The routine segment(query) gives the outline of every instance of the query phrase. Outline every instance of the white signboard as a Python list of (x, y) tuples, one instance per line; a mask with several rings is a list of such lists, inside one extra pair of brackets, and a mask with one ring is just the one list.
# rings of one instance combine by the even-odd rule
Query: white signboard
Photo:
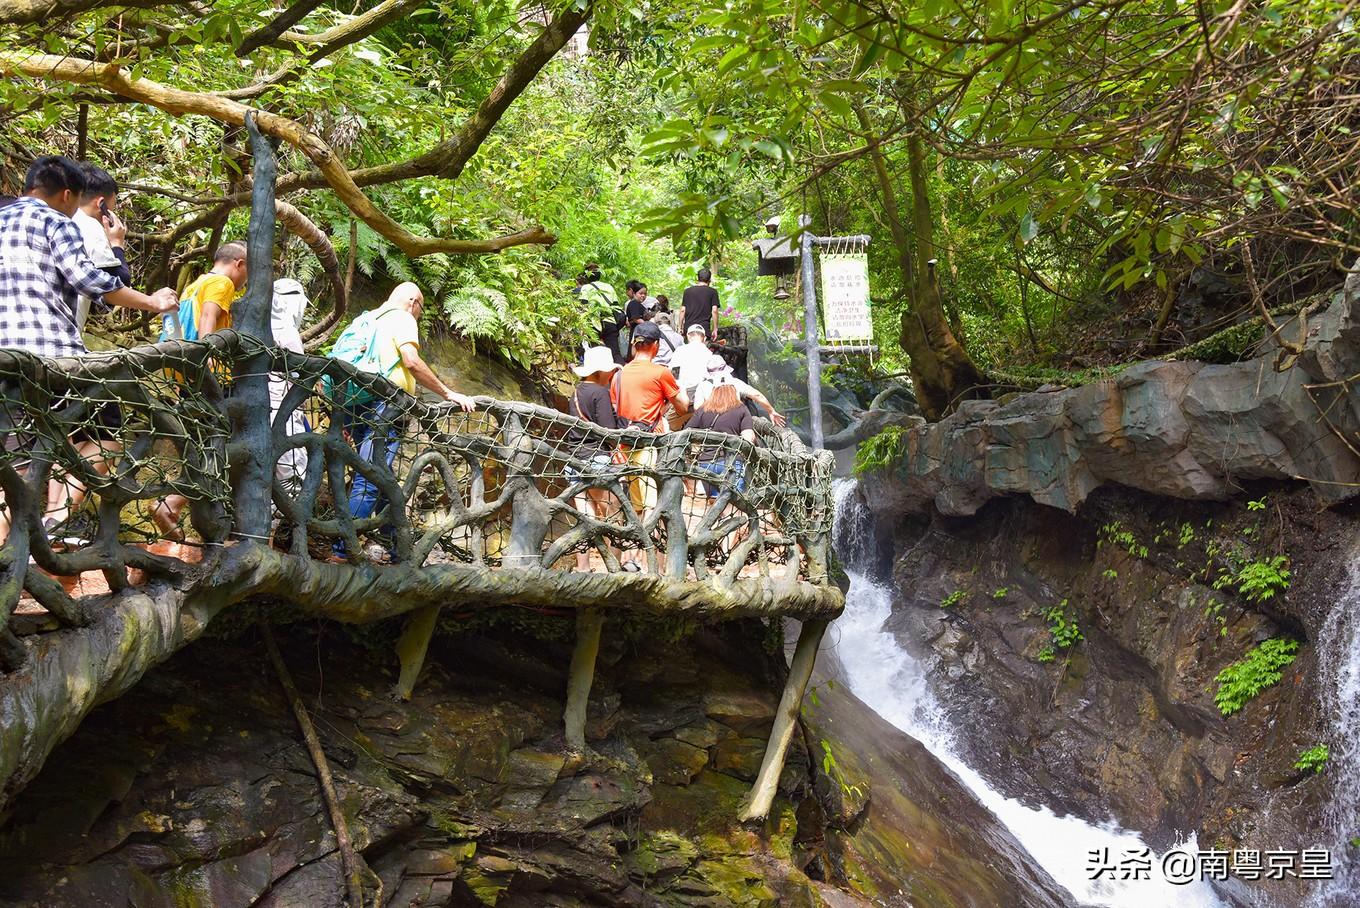
[(824, 338), (830, 342), (871, 341), (873, 334), (869, 303), (869, 287), (867, 254), (862, 253), (823, 253), (820, 258), (824, 327)]

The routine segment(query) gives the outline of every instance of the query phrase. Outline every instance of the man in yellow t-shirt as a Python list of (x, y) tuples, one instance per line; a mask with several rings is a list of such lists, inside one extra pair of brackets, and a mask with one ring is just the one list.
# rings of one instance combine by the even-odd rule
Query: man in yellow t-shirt
[[(387, 301), (373, 311), (375, 344), (378, 351), (379, 372), (407, 393), (415, 394), (418, 384), (469, 412), (476, 408), (473, 398), (455, 392), (442, 382), (420, 355), (419, 320), (423, 305), (423, 293), (415, 283), (405, 282), (394, 288)], [(361, 459), (376, 464), (379, 455), (390, 470), (398, 450), (400, 421), (384, 400), (373, 400), (347, 407), (341, 415), (345, 428)], [(348, 504), (351, 517), (357, 521), (370, 516), (384, 503), (378, 487), (359, 471), (353, 471)], [(343, 562), (349, 559), (342, 540), (333, 545), (332, 562)]]
[(212, 269), (192, 282), (181, 295), (181, 300), (194, 300), (190, 311), (181, 310), (181, 337), (200, 339), (215, 331), (229, 328), (231, 324), (231, 305), (237, 294), (247, 281), (246, 245), (234, 241), (223, 244), (216, 252)]
[[(192, 282), (181, 295), (180, 316), (178, 322), (179, 338), (200, 339), (211, 333), (231, 327), (231, 303), (247, 280), (247, 246), (237, 240), (220, 245), (215, 255), (212, 269)], [(188, 499), (178, 494), (169, 494), (153, 510), (153, 519), (166, 539), (175, 542), (183, 541), (183, 531), (177, 526)], [(167, 331), (162, 331), (162, 340), (167, 339)], [(192, 301), (192, 305), (186, 308), (183, 303)]]

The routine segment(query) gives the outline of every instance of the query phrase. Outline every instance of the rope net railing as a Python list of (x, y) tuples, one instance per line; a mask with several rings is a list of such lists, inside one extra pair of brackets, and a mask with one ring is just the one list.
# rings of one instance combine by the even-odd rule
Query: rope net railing
[[(533, 568), (605, 572), (633, 571), (729, 587), (741, 578), (826, 584), (831, 511), (831, 455), (809, 453), (792, 433), (757, 419), (759, 446), (723, 433), (694, 430), (657, 434), (632, 430), (607, 430), (546, 407), (478, 398), (476, 411), (425, 403), (379, 378), (328, 358), (287, 352), (227, 330), (199, 342), (170, 342), (106, 354), (47, 361), (19, 351), (0, 350), (0, 511), (9, 527), (0, 556), (0, 660), (13, 665), (17, 640), (10, 624), (19, 601), (31, 599), (59, 626), (82, 624), (88, 616), (72, 577), (103, 576), (102, 592), (156, 579), (182, 585), (204, 575), (223, 545), (244, 537), (233, 522), (233, 491), (245, 457), (242, 428), (251, 420), (270, 418), (274, 526), (268, 542), (297, 556), (353, 563), (458, 564), (480, 569)], [(270, 414), (250, 413), (230, 392), (247, 367), (270, 375)], [(159, 542), (168, 532), (185, 540), (172, 550)]]

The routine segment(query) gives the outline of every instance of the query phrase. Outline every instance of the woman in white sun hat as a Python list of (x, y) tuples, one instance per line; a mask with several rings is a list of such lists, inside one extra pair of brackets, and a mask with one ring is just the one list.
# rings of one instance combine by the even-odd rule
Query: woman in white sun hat
[[(573, 390), (568, 406), (568, 414), (608, 430), (620, 428), (621, 424), (611, 400), (609, 386), (614, 372), (622, 367), (615, 360), (611, 350), (603, 345), (585, 349), (582, 364), (571, 367), (581, 380)], [(598, 475), (611, 469), (615, 462), (616, 444), (585, 431), (573, 430), (567, 434), (567, 441), (573, 445), (572, 456), (589, 464), (589, 473)], [(597, 518), (603, 521), (608, 519), (610, 494), (604, 488), (590, 487), (584, 491)], [(587, 552), (577, 552), (577, 570), (588, 572), (591, 568)], [(564, 471), (572, 481), (581, 477), (582, 472), (569, 466)], [(578, 497), (577, 508), (585, 509)], [(619, 551), (614, 549), (615, 558), (621, 557)]]

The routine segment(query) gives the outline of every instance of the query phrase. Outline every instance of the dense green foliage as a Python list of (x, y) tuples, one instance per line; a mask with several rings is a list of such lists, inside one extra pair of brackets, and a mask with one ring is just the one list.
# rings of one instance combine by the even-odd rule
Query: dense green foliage
[[(546, 5), (504, 0), (319, 4), (279, 40), (255, 40), (280, 10), (266, 0), (226, 0), (203, 8), (169, 4), (112, 15), (96, 1), (34, 23), (0, 11), (8, 51), (0, 60), (0, 183), (11, 189), (32, 155), (78, 148), (124, 180), (139, 278), (184, 280), (216, 238), (241, 234), (246, 211), (217, 207), (247, 187), (243, 131), (223, 114), (176, 116), (177, 104), (136, 103), (73, 74), (23, 68), (30, 51), (119, 66), (122, 72), (197, 94), (223, 93), (301, 124), (343, 160), (375, 207), (415, 236), (478, 241), (542, 224), (557, 244), (513, 246), (497, 255), (408, 254), (324, 179), (285, 195), (329, 234), (342, 259), (377, 284), (415, 278), (434, 300), (425, 318), (523, 366), (545, 366), (591, 336), (597, 314), (577, 305), (568, 288), (584, 261), (599, 261), (612, 284), (637, 276), (674, 298), (700, 262), (716, 266), (719, 288), (756, 329), (782, 339), (800, 328), (796, 299), (775, 303), (747, 245), (770, 215), (790, 234), (802, 213), (819, 233), (867, 233), (881, 370), (911, 373), (923, 398), (938, 383), (942, 405), (982, 393), (968, 360), (994, 372), (998, 388), (1081, 381), (1090, 369), (1215, 333), (1246, 313), (1328, 287), (1359, 248), (1353, 170), (1360, 158), (1353, 24), (1344, 2), (1167, 4), (1156, 0), (933, 0), (927, 3), (785, 0), (557, 0)], [(589, 19), (589, 51), (534, 59), (530, 51), (552, 17)], [(1244, 325), (1197, 354), (1227, 360), (1248, 353), (1263, 329)], [(294, 239), (281, 252), (282, 267), (325, 292), (309, 252)], [(319, 161), (294, 142), (283, 147), (284, 177), (308, 175)], [(1227, 300), (1179, 328), (1172, 317), (1181, 297)], [(375, 171), (423, 161), (451, 142), (467, 151), (399, 178)], [(479, 113), (504, 78), (514, 83), (510, 105)], [(362, 15), (380, 19), (355, 33)]]
[[(391, 218), (418, 235), (478, 239), (541, 224), (559, 238), (552, 247), (517, 246), (495, 256), (408, 255), (365, 223), (357, 223), (351, 250), (351, 226), (357, 219), (333, 192), (294, 194), (291, 200), (329, 235), (343, 264), (352, 257), (357, 274), (376, 283), (375, 294), (397, 280), (416, 280), (428, 294), (425, 317), (522, 366), (545, 365), (549, 353), (571, 353), (596, 330), (597, 314), (578, 305), (569, 290), (584, 261), (598, 261), (616, 286), (635, 276), (652, 281), (654, 291), (676, 295), (692, 272), (669, 246), (634, 228), (640, 211), (668, 200), (668, 177), (640, 157), (640, 137), (649, 122), (659, 122), (664, 105), (645, 62), (602, 54), (550, 62), (507, 112), (454, 181), (428, 177), (376, 185), (367, 193)], [(413, 159), (444, 138), (475, 109), (509, 60), (537, 34), (539, 25), (514, 2), (432, 3), (325, 58), (302, 78), (265, 93), (262, 107), (297, 119), (341, 153), (351, 169)], [(200, 117), (176, 119), (145, 105), (101, 104), (89, 106), (87, 158), (107, 167), (124, 184), (123, 213), (139, 241), (132, 250), (139, 278), (147, 278), (154, 238), (201, 213), (242, 179), (242, 130)], [(156, 22), (174, 22), (181, 36), (170, 48), (138, 46), (119, 56), (142, 76), (196, 91), (224, 91), (247, 85), (292, 58), (288, 47), (262, 48), (247, 64), (232, 53), (245, 32), (275, 15), (274, 4), (239, 0), (214, 6), (208, 16), (156, 12)], [(76, 87), (37, 79), (6, 79), (0, 94), (6, 188), (15, 192), (28, 156), (48, 152), (75, 153)], [(291, 238), (281, 251), (281, 270), (324, 292), (317, 263), (303, 244)], [(211, 224), (177, 239), (174, 260), (204, 269)], [(348, 21), (347, 15), (325, 5), (306, 20), (313, 32)], [(104, 46), (103, 20), (81, 18), (74, 26), (88, 29), (94, 51)], [(248, 211), (238, 207), (226, 221), (223, 238), (243, 235)], [(305, 171), (305, 158), (284, 146), (280, 171)], [(618, 25), (613, 13), (599, 8), (595, 20), (612, 30)]]
[(1248, 652), (1244, 658), (1224, 668), (1216, 677), (1218, 688), (1215, 694), (1215, 702), (1224, 716), (1230, 715), (1240, 710), (1250, 700), (1266, 688), (1279, 682), (1282, 678), (1282, 669), (1294, 661), (1299, 645), (1297, 640), (1282, 638), (1270, 638)]
[(1324, 744), (1318, 744), (1301, 751), (1294, 765), (1295, 768), (1306, 772), (1319, 773), (1323, 771), (1330, 757), (1329, 747)]
[(1235, 574), (1225, 571), (1214, 584), (1215, 588), (1235, 587), (1240, 595), (1249, 602), (1263, 603), (1289, 588), (1291, 572), (1284, 566), (1288, 564), (1287, 556), (1277, 555), (1267, 558), (1240, 561)]

